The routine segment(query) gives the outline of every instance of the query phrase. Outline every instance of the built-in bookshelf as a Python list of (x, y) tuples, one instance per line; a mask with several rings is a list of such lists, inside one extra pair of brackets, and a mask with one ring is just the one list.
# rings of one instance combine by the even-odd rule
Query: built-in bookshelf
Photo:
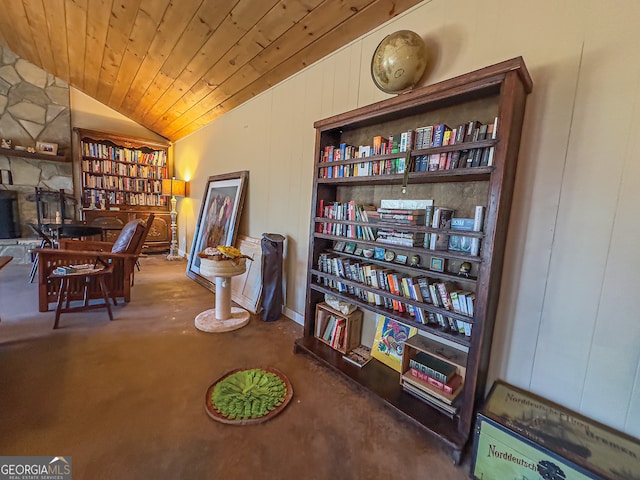
[[(484, 395), (518, 153), (527, 94), (533, 86), (522, 58), (517, 58), (316, 122), (317, 136), (312, 205), (304, 335), (295, 342), (295, 351), (308, 353), (409, 418), (450, 447), (457, 462), (469, 438), (475, 408)], [(359, 369), (343, 359), (342, 355), (319, 337), (316, 310), (328, 294), (360, 308), (364, 313), (362, 331), (376, 329), (367, 323), (383, 317), (410, 327), (427, 340), (458, 351), (467, 364), (456, 365), (465, 374), (447, 408), (439, 408), (421, 388), (410, 391), (417, 382), (407, 376), (406, 359), (401, 373), (374, 359)], [(414, 355), (420, 346), (407, 348)], [(393, 345), (399, 354), (403, 345)]]

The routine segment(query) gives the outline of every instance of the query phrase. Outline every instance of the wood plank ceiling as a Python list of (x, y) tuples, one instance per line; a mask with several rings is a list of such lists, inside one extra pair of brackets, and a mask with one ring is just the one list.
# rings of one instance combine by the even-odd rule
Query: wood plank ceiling
[(172, 141), (188, 135), (223, 114), (416, 4), (421, 0), (0, 0), (0, 41), (17, 54), (108, 106)]

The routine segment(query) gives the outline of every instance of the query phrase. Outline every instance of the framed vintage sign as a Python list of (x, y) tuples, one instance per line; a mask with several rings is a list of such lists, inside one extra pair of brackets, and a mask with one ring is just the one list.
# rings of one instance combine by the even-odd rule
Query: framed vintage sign
[(207, 247), (216, 247), (220, 245), (234, 245), (244, 201), (249, 174), (248, 170), (225, 174), (212, 176), (208, 178), (189, 256), (187, 271), (187, 276), (215, 292), (215, 283), (200, 274), (200, 258), (197, 254)]

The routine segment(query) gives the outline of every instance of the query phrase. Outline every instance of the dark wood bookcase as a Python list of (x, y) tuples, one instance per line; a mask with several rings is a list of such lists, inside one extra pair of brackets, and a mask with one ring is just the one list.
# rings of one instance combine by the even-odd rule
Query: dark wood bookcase
[(172, 166), (169, 156), (169, 143), (161, 142), (92, 130), (75, 128), (76, 138), (74, 144), (75, 159), (74, 168), (76, 195), (82, 207), (83, 220), (90, 225), (103, 227), (105, 239), (114, 242), (124, 224), (135, 218), (146, 219), (152, 211), (155, 215), (154, 223), (145, 243), (145, 249), (162, 251), (169, 248), (171, 237), (170, 227), (171, 222), (167, 197), (161, 195), (162, 178), (169, 178), (172, 172)]
[[(532, 88), (532, 82), (522, 58), (516, 58), (315, 122), (316, 139), (304, 334), (296, 340), (294, 350), (306, 353), (352, 381), (362, 391), (371, 394), (439, 439), (450, 448), (457, 463), (470, 436), (475, 410), (484, 397), (494, 324), (499, 295), (503, 261), (526, 98)], [(391, 318), (416, 328), (432, 339), (455, 346), (466, 353), (467, 363), (463, 389), (458, 398), (459, 409), (455, 415), (445, 415), (428, 404), (404, 392), (397, 372), (374, 360), (361, 369), (345, 362), (341, 354), (314, 337), (316, 304), (322, 303), (327, 292), (356, 305), (363, 310)], [(471, 217), (476, 206), (484, 206), (484, 222), (482, 230), (471, 235), (480, 240), (480, 252), (477, 256), (451, 251), (435, 251), (424, 248), (383, 245), (371, 239), (350, 239), (322, 232), (318, 226), (329, 221), (346, 225), (377, 228), (375, 224), (351, 220), (330, 220), (322, 216), (320, 206), (335, 202), (353, 202), (380, 206), (380, 199), (433, 199), (434, 205), (455, 209), (456, 216)], [(371, 145), (373, 137), (393, 135), (427, 125), (445, 124), (453, 126), (476, 120), (486, 123), (498, 117), (496, 137), (435, 148), (410, 150), (408, 154), (390, 154), (336, 161), (328, 165), (338, 167), (402, 157), (409, 161), (409, 173), (327, 177), (322, 171), (328, 164), (322, 160), (325, 147), (346, 143), (352, 145)], [(329, 273), (319, 267), (319, 257), (324, 253), (330, 253), (352, 261), (361, 261), (414, 277), (424, 275), (442, 281), (452, 281), (475, 294), (474, 314), (471, 318), (428, 303), (423, 303)], [(376, 293), (418, 308), (471, 324), (471, 335), (421, 323), (407, 313), (384, 307), (332, 287), (331, 280)], [(420, 156), (473, 148), (494, 148), (491, 165), (431, 171), (411, 171), (411, 166)], [(360, 248), (384, 247), (407, 256), (418, 255), (422, 260), (418, 267), (333, 251), (334, 243), (346, 240), (355, 241)], [(444, 259), (447, 268), (442, 272), (429, 270), (429, 259), (434, 256)], [(437, 230), (428, 226), (412, 226), (410, 230), (427, 233), (452, 234), (453, 230)], [(462, 261), (472, 264), (471, 276), (457, 275)]]

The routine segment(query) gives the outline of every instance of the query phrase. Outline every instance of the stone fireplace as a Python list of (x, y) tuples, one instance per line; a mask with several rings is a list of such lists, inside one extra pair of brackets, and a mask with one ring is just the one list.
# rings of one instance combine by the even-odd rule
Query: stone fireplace
[[(36, 187), (57, 192), (61, 189), (73, 195), (73, 186), (71, 144), (71, 123), (69, 87), (66, 83), (16, 55), (5, 47), (0, 46), (0, 138), (11, 141), (12, 149), (0, 149), (0, 170), (2, 182), (0, 189), (17, 192), (18, 204), (18, 213), (21, 237), (33, 237), (33, 233), (26, 225), (30, 222), (37, 223), (35, 196)], [(63, 161), (55, 160), (31, 157), (22, 149), (19, 156), (12, 155), (13, 151), (17, 152), (16, 147), (35, 147), (37, 142), (53, 143), (58, 145), (58, 154), (64, 157)]]
[[(0, 148), (0, 189), (5, 197), (17, 197), (17, 213), (19, 224), (19, 238), (0, 241), (0, 255), (11, 255), (17, 263), (23, 263), (29, 260), (28, 249), (32, 247), (34, 234), (27, 224), (37, 222), (35, 194), (36, 187), (58, 193), (62, 189), (73, 195), (70, 96), (68, 84), (18, 56), (0, 44), (0, 138), (11, 141), (11, 149)], [(23, 149), (36, 147), (36, 142), (58, 144), (58, 156), (49, 161), (46, 155), (31, 155)], [(16, 147), (24, 147), (19, 151)]]

